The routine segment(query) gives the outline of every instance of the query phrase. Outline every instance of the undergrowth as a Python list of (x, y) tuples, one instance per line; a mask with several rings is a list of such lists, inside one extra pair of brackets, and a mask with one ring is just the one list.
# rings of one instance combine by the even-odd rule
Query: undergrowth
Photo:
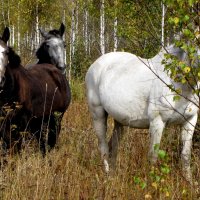
[[(147, 130), (142, 130), (126, 128), (125, 133), (119, 148), (116, 171), (111, 174), (105, 174), (97, 146), (98, 144), (92, 125), (91, 119), (86, 102), (85, 97), (84, 84), (80, 82), (72, 82), (72, 93), (73, 101), (65, 115), (62, 124), (62, 128), (58, 143), (55, 149), (54, 149), (43, 158), (39, 152), (37, 146), (27, 142), (22, 152), (18, 155), (9, 155), (1, 157), (0, 186), (0, 199), (5, 200), (20, 200), (24, 199), (45, 200), (55, 199), (56, 200), (64, 200), (109, 199), (125, 200), (130, 199), (140, 200), (147, 199), (177, 199), (194, 200), (200, 198), (198, 186), (190, 185), (184, 178), (181, 172), (180, 157), (179, 131), (174, 128), (167, 129), (164, 134), (159, 153), (159, 159), (156, 165), (150, 166), (147, 158), (149, 142), (149, 135)], [(199, 151), (199, 145), (194, 145), (192, 157), (192, 166), (194, 181), (198, 183), (200, 179), (199, 168), (200, 164)], [(113, 121), (109, 117), (109, 132), (108, 137), (110, 137), (113, 125)]]

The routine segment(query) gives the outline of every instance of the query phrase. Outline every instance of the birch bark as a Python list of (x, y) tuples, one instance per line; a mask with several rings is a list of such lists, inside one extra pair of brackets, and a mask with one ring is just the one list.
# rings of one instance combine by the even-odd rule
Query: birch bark
[(101, 54), (105, 54), (105, 4), (104, 0), (101, 0), (100, 9), (100, 46)]
[(163, 2), (161, 3), (162, 9), (162, 15), (161, 30), (161, 46), (164, 47), (165, 46), (164, 37), (164, 33), (165, 19), (165, 6)]

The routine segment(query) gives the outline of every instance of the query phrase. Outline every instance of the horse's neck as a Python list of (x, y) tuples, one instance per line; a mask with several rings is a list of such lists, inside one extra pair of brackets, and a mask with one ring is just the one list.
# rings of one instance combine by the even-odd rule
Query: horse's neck
[(10, 68), (8, 71), (9, 75), (11, 78), (14, 85), (18, 87), (19, 90), (19, 85), (21, 89), (22, 88), (26, 85), (28, 84), (29, 80), (29, 78), (27, 77), (29, 77), (27, 69), (23, 68), (25, 67), (20, 66), (16, 68)]
[(40, 57), (42, 58), (38, 58), (38, 60), (37, 64), (41, 64), (45, 63), (52, 64), (51, 60), (49, 58), (45, 57)]
[(38, 50), (37, 49), (36, 55), (38, 59), (38, 63), (36, 64), (41, 64), (45, 63), (52, 64), (51, 61), (51, 59), (49, 55), (45, 50), (44, 46), (42, 44)]
[(1, 98), (0, 96), (2, 102), (7, 103), (11, 103), (15, 101), (17, 101), (17, 94), (18, 88), (15, 77), (9, 68), (7, 66), (7, 69), (5, 73), (6, 80), (4, 85), (2, 93), (0, 94)]
[[(175, 89), (181, 89), (183, 96), (194, 97), (194, 92), (195, 88), (199, 88), (200, 84), (200, 82), (192, 84), (185, 83), (183, 84), (179, 82), (175, 82), (174, 80), (170, 78), (170, 76), (165, 70), (165, 66), (160, 64), (165, 57), (165, 54), (168, 53), (173, 55), (177, 57), (177, 59), (185, 62), (189, 62), (187, 56), (187, 54), (180, 48), (173, 46), (175, 45), (171, 45), (163, 49), (153, 58), (152, 58), (150, 63), (152, 63), (152, 70), (157, 74), (159, 78), (165, 82), (166, 84), (174, 86)], [(169, 59), (169, 63), (171, 62)]]

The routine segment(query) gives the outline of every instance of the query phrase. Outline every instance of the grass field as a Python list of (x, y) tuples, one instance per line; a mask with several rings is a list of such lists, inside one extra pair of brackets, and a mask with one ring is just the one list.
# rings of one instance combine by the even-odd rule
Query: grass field
[[(5, 200), (69, 200), (82, 200), (89, 199), (108, 200), (113, 199), (121, 200), (164, 199), (183, 199), (187, 200), (200, 199), (199, 188), (191, 185), (185, 180), (181, 172), (180, 157), (181, 144), (179, 142), (179, 130), (172, 128), (165, 131), (162, 142), (161, 147), (164, 151), (156, 166), (152, 167), (148, 164), (147, 156), (149, 141), (148, 131), (144, 130), (135, 130), (126, 128), (119, 150), (116, 171), (108, 175), (104, 173), (102, 164), (97, 147), (97, 139), (94, 133), (83, 90), (84, 85), (80, 84), (77, 88), (74, 86), (73, 96), (74, 98), (69, 109), (66, 113), (62, 122), (62, 128), (57, 147), (43, 158), (35, 145), (26, 144), (24, 149), (20, 155), (9, 155), (5, 158), (1, 158), (0, 185), (0, 199)], [(200, 143), (196, 142), (193, 147), (192, 162), (193, 175), (195, 183), (200, 183)], [(110, 137), (113, 123), (109, 118), (109, 130), (108, 137)], [(78, 92), (82, 93), (82, 97), (78, 98)]]

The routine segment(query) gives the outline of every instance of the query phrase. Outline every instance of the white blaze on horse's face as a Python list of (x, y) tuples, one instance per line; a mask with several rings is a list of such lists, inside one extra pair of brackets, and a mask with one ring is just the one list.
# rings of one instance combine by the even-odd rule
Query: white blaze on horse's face
[(64, 50), (65, 46), (64, 48), (64, 43), (62, 39), (61, 38), (54, 37), (50, 38), (47, 42), (48, 47), (49, 45), (49, 54), (51, 58), (53, 64), (55, 64), (58, 68), (63, 69), (65, 69), (65, 59), (64, 52), (65, 52)]
[(1, 41), (0, 44), (0, 86), (3, 86), (5, 79), (4, 75), (5, 75), (6, 66), (8, 63), (8, 57), (6, 53), (7, 52), (7, 48), (5, 44), (3, 44), (5, 43)]

